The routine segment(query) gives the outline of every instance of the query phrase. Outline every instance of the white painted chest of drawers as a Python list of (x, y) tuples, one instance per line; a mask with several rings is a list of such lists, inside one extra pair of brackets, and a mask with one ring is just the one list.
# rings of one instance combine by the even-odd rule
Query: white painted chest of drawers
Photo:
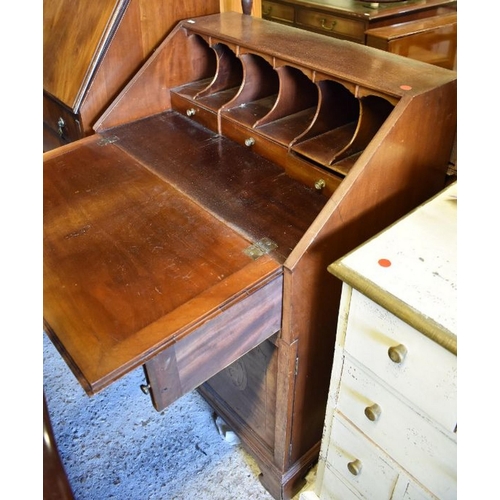
[(329, 267), (329, 271), (344, 282), (330, 389), (315, 490), (303, 493), (300, 500), (389, 499), (457, 499), (457, 331), (456, 320), (457, 294), (456, 245), (457, 183), (455, 183), (383, 232)]

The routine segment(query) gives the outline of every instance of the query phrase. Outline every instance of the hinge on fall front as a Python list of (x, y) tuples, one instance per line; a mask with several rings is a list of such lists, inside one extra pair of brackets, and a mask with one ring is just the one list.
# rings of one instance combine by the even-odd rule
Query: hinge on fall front
[(114, 135), (113, 136), (105, 137), (100, 138), (97, 142), (97, 145), (100, 146), (105, 146), (113, 143), (119, 141), (119, 137)]
[(272, 240), (270, 238), (264, 237), (252, 245), (244, 249), (244, 253), (250, 257), (255, 260), (263, 255), (270, 253), (279, 246)]
[(299, 357), (297, 355), (295, 362), (295, 376), (299, 375), (298, 374)]

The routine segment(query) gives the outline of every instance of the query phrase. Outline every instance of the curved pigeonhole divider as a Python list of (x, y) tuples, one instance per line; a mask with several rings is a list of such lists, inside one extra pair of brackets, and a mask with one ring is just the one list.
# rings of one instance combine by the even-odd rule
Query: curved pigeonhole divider
[(363, 151), (367, 146), (386, 119), (394, 107), (390, 102), (378, 96), (373, 95), (369, 95), (364, 97), (359, 98), (360, 108), (358, 123), (351, 140), (348, 144), (331, 159), (329, 166), (338, 161), (359, 153)]
[(358, 101), (352, 93), (340, 83), (329, 80), (322, 80), (317, 82), (319, 97), (317, 111), (313, 121), (307, 130), (295, 140), (291, 147), (293, 151), (305, 157), (322, 165), (329, 165), (332, 157), (349, 143), (354, 132), (360, 114)]
[(291, 66), (282, 66), (275, 69), (279, 79), (279, 88), (278, 97), (272, 109), (253, 126), (262, 133), (272, 138), (281, 144), (287, 146), (308, 127), (315, 115), (318, 102), (318, 91), (316, 85), (300, 70)]
[(260, 119), (267, 115), (274, 105), (278, 97), (280, 85), (279, 78), (277, 73), (268, 61), (257, 55), (248, 53), (240, 55), (243, 65), (243, 82), (241, 87), (234, 99), (225, 105), (222, 111), (233, 119), (249, 127), (253, 127)]
[(191, 56), (190, 60), (193, 73), (193, 77), (190, 81), (176, 89), (176, 93), (184, 96), (184, 97), (193, 99), (211, 85), (216, 75), (218, 64), (216, 52), (198, 35), (189, 35), (188, 42)]
[(233, 99), (240, 89), (243, 79), (243, 69), (241, 61), (227, 45), (221, 43), (217, 43), (211, 47), (216, 54), (217, 66), (216, 72), (213, 79), (208, 87), (199, 92), (194, 98), (200, 102), (202, 102), (210, 108), (217, 110), (225, 104)]

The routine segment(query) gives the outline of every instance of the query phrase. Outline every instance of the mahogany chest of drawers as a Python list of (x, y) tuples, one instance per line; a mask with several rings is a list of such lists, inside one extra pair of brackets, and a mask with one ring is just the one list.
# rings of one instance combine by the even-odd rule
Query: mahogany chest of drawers
[(374, 49), (232, 12), (181, 20), (94, 125), (97, 133), (44, 154), (44, 322), (46, 331), (90, 396), (134, 368), (145, 366), (145, 383), (158, 410), (196, 387), (239, 437), (260, 465), (262, 482), (276, 499), (291, 498), (319, 454), (332, 362), (341, 282), (326, 271), (328, 265), (443, 188), (456, 125), (456, 73)]
[(262, 18), (335, 37), (348, 40), (363, 44), (367, 43), (366, 30), (429, 17), (456, 10), (456, 1), (450, 0), (415, 0), (387, 2), (380, 2), (374, 7), (375, 2), (365, 2), (357, 0), (262, 0)]

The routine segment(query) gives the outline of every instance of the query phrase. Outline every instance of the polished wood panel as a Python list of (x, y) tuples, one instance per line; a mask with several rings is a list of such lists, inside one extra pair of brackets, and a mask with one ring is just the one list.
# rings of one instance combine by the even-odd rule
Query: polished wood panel
[(44, 0), (43, 21), (44, 151), (48, 150), (94, 133), (93, 126), (96, 120), (179, 20), (219, 12), (218, 0), (172, 2), (168, 0), (107, 0), (100, 2), (85, 0)]
[[(45, 318), (49, 336), (52, 331), (65, 332), (64, 337), (58, 336), (81, 382), (89, 393), (95, 392), (132, 367), (143, 363), (161, 349), (167, 347), (211, 317), (214, 307), (226, 307), (239, 298), (231, 296), (238, 290), (250, 290), (280, 267), (265, 259), (254, 260), (243, 252), (253, 241), (238, 234), (173, 185), (142, 168), (141, 164), (112, 143), (102, 146), (88, 139), (83, 150), (59, 151), (46, 160), (44, 171), (44, 217), (46, 221), (44, 237), (44, 290)], [(229, 152), (219, 167), (220, 175), (231, 177), (232, 156)], [(273, 220), (267, 195), (265, 205), (256, 204), (254, 212)], [(68, 176), (68, 169), (85, 165), (90, 161), (93, 167), (77, 169), (81, 175)], [(289, 210), (283, 209), (282, 221), (289, 219), (285, 212), (292, 213), (293, 193), (289, 192)], [(254, 226), (261, 236), (264, 226), (256, 219)], [(251, 225), (252, 221), (247, 212), (241, 216)], [(229, 208), (228, 212), (235, 218), (239, 212)], [(148, 276), (156, 276), (153, 284), (144, 278)], [(282, 243), (275, 229), (272, 235)], [(169, 163), (181, 162), (171, 156)], [(114, 356), (105, 355), (111, 349)], [(140, 215), (135, 209), (142, 206)]]
[(397, 54), (446, 68), (456, 70), (457, 34), (457, 13), (439, 15), (426, 19), (397, 24), (386, 27), (366, 30), (367, 45), (371, 46)]

